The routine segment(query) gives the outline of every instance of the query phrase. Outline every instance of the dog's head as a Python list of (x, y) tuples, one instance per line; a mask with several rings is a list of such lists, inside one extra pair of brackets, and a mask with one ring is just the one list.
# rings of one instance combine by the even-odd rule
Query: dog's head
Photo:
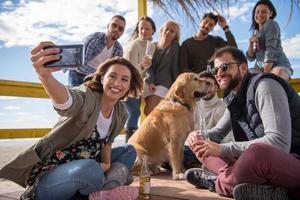
[(192, 105), (202, 97), (205, 96), (208, 88), (209, 84), (208, 82), (199, 78), (196, 74), (192, 73), (184, 73), (180, 75), (179, 75), (169, 90), (169, 91), (166, 96), (166, 99), (174, 99), (186, 104), (191, 105)]

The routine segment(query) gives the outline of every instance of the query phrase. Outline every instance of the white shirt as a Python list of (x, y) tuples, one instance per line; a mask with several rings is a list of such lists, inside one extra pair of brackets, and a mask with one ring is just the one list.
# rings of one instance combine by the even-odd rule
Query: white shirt
[(100, 64), (102, 63), (111, 57), (113, 46), (110, 48), (109, 49), (105, 46), (101, 52), (95, 57), (88, 62), (88, 64), (89, 66), (94, 68), (96, 69), (99, 65)]

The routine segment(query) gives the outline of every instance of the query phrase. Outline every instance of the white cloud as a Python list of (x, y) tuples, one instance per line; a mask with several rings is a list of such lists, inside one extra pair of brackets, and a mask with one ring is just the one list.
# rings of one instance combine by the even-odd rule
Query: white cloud
[[(127, 28), (134, 25), (137, 19), (137, 5), (136, 1), (131, 1), (126, 3), (122, 0), (99, 0), (95, 1), (91, 0), (84, 1), (80, 0), (59, 0), (55, 1), (51, 0), (43, 0), (37, 1), (23, 0), (15, 6), (14, 9), (1, 11), (0, 18), (0, 41), (3, 41), (3, 46), (7, 47), (29, 45), (34, 45), (43, 40), (51, 40), (57, 43), (68, 42), (68, 43), (81, 42), (83, 37), (93, 32), (100, 31), (106, 32), (107, 25), (112, 16), (116, 14), (122, 14), (127, 20)], [(4, 3), (8, 6), (12, 4), (9, 0)]]
[(243, 22), (249, 22), (247, 21), (251, 20), (251, 14), (249, 19), (249, 13), (250, 15), (254, 5), (254, 3), (239, 3), (238, 5), (229, 7), (228, 14), (229, 12), (229, 19), (232, 20), (237, 19)]
[(289, 38), (284, 38), (282, 42), (282, 44), (284, 51), (286, 54), (288, 58), (293, 59), (300, 59), (300, 34), (298, 34), (293, 37)]
[(4, 9), (13, 9), (14, 4), (13, 3), (12, 1), (7, 0), (5, 1), (1, 4), (1, 7)]
[(3, 110), (19, 110), (22, 108), (18, 106), (5, 106), (4, 105)]

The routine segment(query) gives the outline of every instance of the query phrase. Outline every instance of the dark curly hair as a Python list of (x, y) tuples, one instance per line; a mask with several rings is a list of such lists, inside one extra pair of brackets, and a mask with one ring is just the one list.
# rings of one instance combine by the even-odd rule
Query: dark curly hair
[(106, 73), (111, 66), (117, 64), (125, 66), (129, 69), (131, 74), (130, 87), (128, 91), (121, 99), (121, 100), (125, 99), (128, 95), (135, 97), (139, 96), (142, 94), (143, 86), (143, 80), (137, 69), (126, 59), (121, 57), (115, 57), (110, 59), (109, 59), (104, 62), (100, 65), (98, 67), (95, 73), (92, 74), (86, 77), (86, 81), (84, 85), (95, 91), (97, 91), (101, 93), (103, 92), (103, 86), (101, 82), (101, 79)]

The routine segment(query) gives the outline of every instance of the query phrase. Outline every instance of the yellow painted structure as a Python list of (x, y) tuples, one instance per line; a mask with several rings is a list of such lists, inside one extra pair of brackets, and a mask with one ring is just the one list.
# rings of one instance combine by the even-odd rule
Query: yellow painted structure
[[(16, 96), (21, 97), (44, 98), (49, 98), (43, 88), (41, 84), (37, 83), (26, 82), (7, 80), (0, 80), (0, 96)], [(46, 134), (51, 130), (47, 128), (43, 129), (37, 129), (31, 128), (33, 129), (0, 129), (0, 139), (17, 138), (24, 138), (41, 137)], [(138, 17), (142, 16), (147, 15), (147, 0), (138, 0)], [(293, 79), (289, 81), (293, 88), (300, 94), (300, 78), (296, 78), (298, 79)], [(144, 102), (142, 102), (141, 111), (143, 111), (144, 107)], [(223, 92), (219, 92), (218, 95), (222, 97)], [(141, 122), (144, 118), (144, 115), (141, 116)]]
[(145, 16), (147, 15), (147, 1), (145, 0), (138, 0), (138, 17)]

